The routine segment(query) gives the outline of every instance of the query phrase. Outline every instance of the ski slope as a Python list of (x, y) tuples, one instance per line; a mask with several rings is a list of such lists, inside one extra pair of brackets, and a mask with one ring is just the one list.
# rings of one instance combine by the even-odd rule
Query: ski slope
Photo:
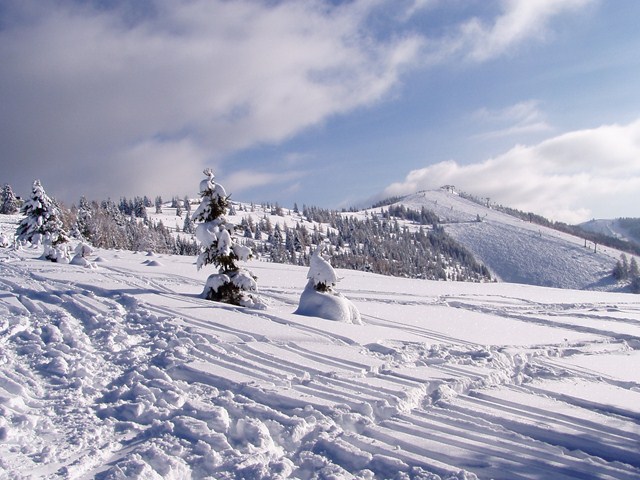
[(621, 289), (610, 275), (620, 252), (611, 248), (594, 245), (581, 239), (550, 228), (530, 223), (462, 198), (457, 194), (443, 189), (416, 193), (405, 198), (399, 202), (407, 207), (418, 211), (423, 207), (433, 211), (440, 217), (446, 231), (471, 251), (476, 259), (486, 265), (499, 281), (562, 288), (612, 291)]
[(638, 479), (640, 471), (640, 297), (629, 294), (554, 289), (504, 283), (474, 284), (401, 279), (339, 269), (339, 290), (359, 308), (364, 325), (346, 324), (293, 314), (306, 281), (307, 268), (251, 261), (267, 310), (254, 311), (206, 301), (198, 298), (210, 270), (195, 271), (194, 258), (103, 250), (94, 253), (95, 269), (41, 261), (39, 248), (22, 250), (0, 249), (0, 478), (146, 479), (159, 478), (273, 479), (277, 478), (394, 479)]
[(588, 231), (602, 234), (640, 245), (640, 240), (632, 235), (621, 223), (620, 219), (594, 219), (580, 224), (580, 227)]

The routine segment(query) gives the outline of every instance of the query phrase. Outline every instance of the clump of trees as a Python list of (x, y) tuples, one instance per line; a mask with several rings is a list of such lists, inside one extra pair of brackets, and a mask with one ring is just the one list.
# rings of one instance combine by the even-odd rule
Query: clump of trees
[[(313, 207), (303, 206), (302, 216), (306, 221), (316, 223), (312, 230), (298, 220), (291, 226), (277, 222), (273, 226), (272, 217), (266, 216), (255, 221), (250, 217), (244, 218), (240, 226), (247, 242), (254, 241), (256, 253), (275, 262), (309, 266), (311, 251), (324, 240), (328, 243), (327, 250), (335, 267), (366, 271), (387, 275), (426, 279), (472, 281), (491, 281), (491, 275), (487, 268), (476, 261), (470, 252), (446, 233), (437, 223), (437, 217), (433, 212), (423, 209), (419, 211), (396, 207), (362, 217)], [(399, 219), (409, 220), (415, 224), (410, 227), (400, 225)]]
[(612, 276), (617, 280), (621, 282), (626, 282), (633, 293), (640, 293), (640, 270), (635, 257), (631, 257), (630, 262), (627, 257), (623, 252), (617, 261), (612, 272)]

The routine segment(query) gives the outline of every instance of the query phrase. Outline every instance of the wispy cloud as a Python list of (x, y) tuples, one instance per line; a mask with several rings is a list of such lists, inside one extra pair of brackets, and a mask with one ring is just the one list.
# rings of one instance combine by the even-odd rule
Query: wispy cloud
[(226, 176), (223, 182), (228, 193), (241, 193), (249, 189), (257, 187), (262, 187), (266, 185), (276, 185), (287, 184), (284, 188), (288, 190), (297, 188), (294, 186), (299, 182), (292, 182), (303, 177), (306, 173), (299, 171), (291, 171), (276, 173), (250, 171), (246, 170), (240, 170), (232, 173)]
[(525, 101), (502, 109), (494, 110), (484, 108), (476, 111), (472, 115), (472, 120), (486, 128), (492, 129), (476, 135), (473, 137), (483, 139), (503, 137), (533, 133), (538, 133), (552, 130), (550, 126), (535, 100)]
[(554, 219), (575, 223), (597, 216), (603, 204), (611, 210), (620, 212), (620, 216), (637, 216), (638, 193), (640, 189), (640, 120), (627, 125), (607, 125), (596, 128), (576, 131), (554, 137), (532, 146), (517, 146), (501, 155), (478, 163), (463, 165), (451, 160), (439, 163), (410, 172), (402, 182), (394, 183), (385, 189), (383, 196), (401, 195), (424, 189), (436, 188), (445, 184), (452, 184), (461, 189), (513, 207), (542, 214)]
[(436, 63), (461, 60), (473, 63), (479, 63), (494, 59), (505, 54), (514, 53), (517, 48), (530, 41), (545, 41), (551, 31), (548, 25), (558, 16), (579, 11), (590, 4), (596, 3), (597, 0), (501, 0), (499, 13), (494, 17), (487, 19), (476, 17), (469, 18), (450, 30), (448, 34), (441, 38), (431, 40), (428, 58), (431, 63)]
[(505, 53), (528, 39), (544, 40), (548, 32), (547, 26), (551, 19), (563, 13), (572, 12), (585, 7), (588, 3), (593, 3), (592, 0), (504, 0), (504, 12), (487, 25), (473, 20), (465, 24), (461, 31), (464, 43), (470, 46), (466, 58), (475, 61), (484, 61)]

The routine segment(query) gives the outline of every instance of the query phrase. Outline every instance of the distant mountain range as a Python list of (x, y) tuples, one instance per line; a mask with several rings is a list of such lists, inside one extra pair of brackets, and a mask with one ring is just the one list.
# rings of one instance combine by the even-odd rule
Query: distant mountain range
[(616, 219), (595, 219), (578, 225), (584, 230), (609, 236), (633, 243), (640, 247), (640, 219), (636, 218), (620, 218)]
[[(463, 197), (449, 187), (436, 190), (419, 192), (398, 200), (395, 205), (401, 204), (409, 209), (418, 210), (425, 208), (434, 212), (447, 233), (472, 252), (476, 259), (487, 267), (499, 281), (563, 288), (614, 291), (624, 290), (625, 286), (618, 284), (611, 276), (611, 271), (622, 252), (614, 248), (546, 226), (524, 220)], [(609, 225), (610, 230), (601, 229), (596, 233), (604, 233), (625, 239), (631, 239), (627, 229), (620, 228), (620, 221), (603, 221), (595, 225)]]

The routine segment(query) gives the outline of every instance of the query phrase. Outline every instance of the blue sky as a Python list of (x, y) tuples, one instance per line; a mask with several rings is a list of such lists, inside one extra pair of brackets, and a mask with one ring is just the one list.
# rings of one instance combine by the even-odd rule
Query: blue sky
[(72, 204), (81, 194), (93, 199), (139, 195), (195, 195), (203, 167), (212, 166), (221, 182), (236, 200), (338, 208), (448, 184), (494, 201), (569, 222), (639, 215), (640, 180), (640, 35), (637, 28), (640, 3), (634, 0), (438, 0), (296, 1), (150, 0), (140, 1), (4, 0), (0, 4), (0, 163), (0, 183), (10, 183), (18, 193), (27, 193), (34, 178), (40, 178), (49, 194)]

